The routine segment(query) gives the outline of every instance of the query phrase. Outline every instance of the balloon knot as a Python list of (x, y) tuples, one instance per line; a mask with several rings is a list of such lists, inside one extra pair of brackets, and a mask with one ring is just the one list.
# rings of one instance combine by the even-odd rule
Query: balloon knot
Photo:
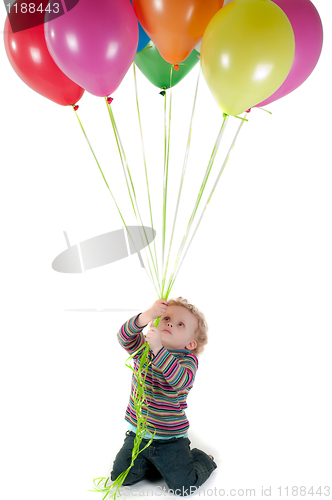
[(246, 113), (250, 113), (251, 112), (251, 108), (250, 107), (247, 111), (246, 109)]
[(111, 97), (107, 97), (107, 104), (111, 104), (113, 100), (113, 98)]
[(79, 107), (80, 106), (77, 105), (73, 106), (74, 111), (77, 111)]
[(227, 113), (223, 113), (223, 118), (227, 118), (229, 115)]
[(177, 71), (179, 70), (179, 66), (180, 65), (176, 64), (174, 65), (173, 66), (174, 70)]
[(163, 96), (165, 96), (166, 87), (165, 86), (161, 88), (162, 90), (159, 94)]

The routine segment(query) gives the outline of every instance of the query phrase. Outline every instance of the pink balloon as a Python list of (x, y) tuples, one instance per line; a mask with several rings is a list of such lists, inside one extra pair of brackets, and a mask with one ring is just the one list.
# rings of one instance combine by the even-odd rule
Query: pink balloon
[(71, 10), (60, 17), (52, 18), (52, 14), (46, 14), (44, 29), (47, 46), (53, 60), (66, 76), (90, 93), (102, 97), (108, 96), (117, 89), (133, 61), (137, 51), (139, 29), (137, 19), (130, 0), (79, 0), (78, 4)]
[(321, 20), (317, 10), (310, 0), (273, 0), (275, 4), (281, 8), (287, 16), (293, 28), (295, 39), (295, 54), (293, 64), (289, 73), (286, 79), (276, 92), (255, 107), (264, 106), (290, 93), (301, 85), (307, 79), (314, 69), (318, 61), (322, 49), (323, 39), (323, 29)]

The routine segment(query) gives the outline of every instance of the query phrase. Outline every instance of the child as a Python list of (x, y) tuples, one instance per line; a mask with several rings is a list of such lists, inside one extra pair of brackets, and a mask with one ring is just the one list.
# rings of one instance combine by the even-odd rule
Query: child
[[(149, 432), (142, 441), (140, 449), (145, 447), (155, 430), (156, 432), (152, 444), (138, 455), (123, 484), (132, 485), (143, 479), (154, 480), (164, 478), (168, 488), (178, 495), (184, 496), (195, 492), (208, 478), (217, 466), (211, 456), (195, 448), (190, 450), (190, 442), (187, 436), (189, 425), (185, 412), (187, 395), (192, 387), (198, 365), (197, 354), (201, 352), (207, 342), (207, 326), (203, 314), (185, 300), (180, 297), (167, 303), (164, 299), (158, 299), (150, 309), (128, 320), (121, 328), (118, 334), (119, 343), (131, 354), (141, 347), (147, 339), (150, 348), (149, 357), (151, 362), (146, 379), (146, 393), (148, 409), (147, 425)], [(133, 390), (137, 383), (135, 375), (133, 373), (132, 390), (125, 418), (128, 423), (128, 430), (122, 447), (116, 456), (111, 475), (112, 482), (130, 465), (137, 424), (136, 415), (132, 398)], [(158, 327), (150, 327), (144, 338), (142, 331), (145, 326), (160, 316), (161, 318)], [(136, 359), (135, 369), (140, 361)]]

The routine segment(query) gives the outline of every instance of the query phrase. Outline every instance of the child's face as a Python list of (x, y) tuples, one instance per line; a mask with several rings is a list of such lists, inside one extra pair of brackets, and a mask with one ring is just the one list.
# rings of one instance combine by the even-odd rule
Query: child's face
[(171, 305), (167, 309), (166, 313), (161, 318), (157, 329), (161, 334), (161, 341), (164, 347), (175, 350), (178, 349), (187, 349), (192, 350), (197, 347), (197, 343), (195, 339), (195, 332), (198, 325), (197, 318), (185, 307), (175, 305)]

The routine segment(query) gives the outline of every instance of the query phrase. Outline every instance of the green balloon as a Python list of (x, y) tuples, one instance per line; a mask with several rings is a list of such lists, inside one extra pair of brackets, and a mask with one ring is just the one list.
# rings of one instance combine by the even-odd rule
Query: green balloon
[[(145, 49), (136, 54), (134, 61), (135, 63), (141, 71), (152, 84), (159, 88), (170, 88), (170, 78), (172, 65), (163, 59), (155, 45), (150, 41)], [(187, 59), (180, 63), (178, 71), (173, 68), (172, 75), (172, 87), (181, 81), (191, 70), (198, 62), (198, 52), (194, 49)]]

